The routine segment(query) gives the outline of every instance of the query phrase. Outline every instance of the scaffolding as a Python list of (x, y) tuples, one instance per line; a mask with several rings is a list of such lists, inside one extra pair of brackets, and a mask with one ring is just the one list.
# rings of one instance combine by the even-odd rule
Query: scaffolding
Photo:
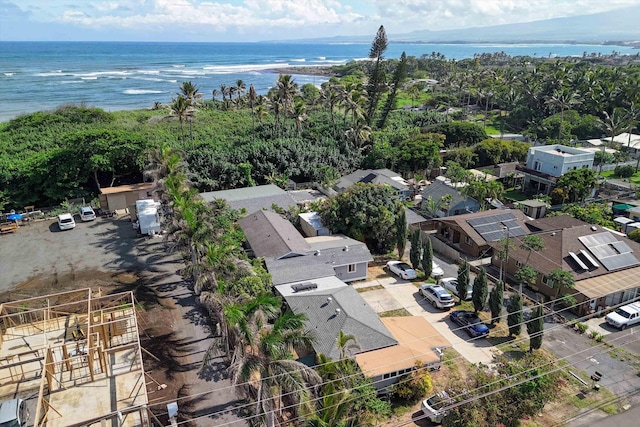
[(108, 295), (94, 295), (89, 288), (0, 304), (0, 396), (8, 395), (18, 390), (39, 390), (34, 420), (34, 426), (98, 426), (110, 421), (119, 426), (149, 426), (148, 399), (137, 324), (135, 301), (131, 292)]

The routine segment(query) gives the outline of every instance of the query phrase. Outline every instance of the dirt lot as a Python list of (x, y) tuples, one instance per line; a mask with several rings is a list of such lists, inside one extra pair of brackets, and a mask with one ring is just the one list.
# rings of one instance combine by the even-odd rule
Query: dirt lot
[[(0, 236), (0, 302), (88, 287), (106, 294), (133, 290), (140, 307), (138, 318), (142, 345), (153, 357), (143, 352), (149, 401), (149, 406), (166, 426), (166, 401), (177, 400), (180, 408), (180, 420), (194, 419), (186, 425), (215, 425), (244, 426), (244, 422), (231, 410), (232, 406), (241, 404), (235, 397), (221, 360), (215, 360), (211, 368), (201, 372), (201, 363), (204, 353), (211, 343), (211, 336), (208, 320), (198, 306), (192, 293), (176, 273), (182, 266), (176, 257), (167, 255), (161, 238), (139, 238), (127, 218), (100, 218), (94, 222), (78, 223), (76, 229), (60, 232), (55, 221), (36, 222), (20, 228), (15, 234)], [(208, 414), (225, 411), (214, 418)]]

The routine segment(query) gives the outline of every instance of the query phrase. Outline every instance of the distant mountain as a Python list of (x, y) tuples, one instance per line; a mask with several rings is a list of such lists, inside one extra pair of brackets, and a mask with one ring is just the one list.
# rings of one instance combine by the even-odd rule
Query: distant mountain
[[(395, 42), (456, 43), (513, 43), (534, 42), (549, 43), (553, 42), (568, 43), (591, 43), (595, 44), (621, 42), (640, 42), (640, 27), (638, 23), (640, 16), (640, 6), (636, 6), (602, 13), (513, 24), (439, 31), (422, 30), (403, 34), (388, 34), (388, 40)], [(325, 38), (298, 40), (308, 42), (371, 42), (372, 36), (341, 36)]]

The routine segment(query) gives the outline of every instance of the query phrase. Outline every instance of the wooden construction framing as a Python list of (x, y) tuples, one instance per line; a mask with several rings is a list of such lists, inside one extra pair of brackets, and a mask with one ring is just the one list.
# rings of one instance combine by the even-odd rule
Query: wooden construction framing
[[(117, 412), (121, 414), (132, 414), (127, 425), (148, 426), (149, 420), (146, 405), (148, 403), (134, 297), (131, 292), (103, 296), (92, 294), (90, 288), (16, 301), (0, 305), (0, 391), (14, 384), (26, 387), (29, 383), (38, 388), (38, 400), (34, 422), (34, 426), (85, 425), (110, 423), (118, 417), (111, 411), (84, 411), (84, 407), (71, 407), (64, 393), (73, 393), (75, 387), (84, 387), (92, 382), (97, 385), (89, 388), (82, 388), (81, 395), (97, 390), (101, 393), (112, 387), (127, 394)], [(16, 351), (24, 346), (30, 351)], [(88, 415), (92, 416), (91, 420), (82, 419)], [(58, 403), (52, 405), (54, 398)], [(135, 357), (131, 359), (132, 350)]]

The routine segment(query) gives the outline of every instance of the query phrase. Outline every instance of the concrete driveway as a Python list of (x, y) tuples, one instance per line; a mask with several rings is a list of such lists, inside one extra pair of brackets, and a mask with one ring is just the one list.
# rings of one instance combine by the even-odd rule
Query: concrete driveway
[(459, 327), (448, 319), (449, 311), (445, 311), (434, 308), (419, 294), (418, 288), (414, 283), (393, 277), (384, 277), (372, 281), (358, 283), (353, 285), (356, 289), (381, 286), (384, 288), (368, 291), (361, 291), (361, 295), (377, 313), (403, 308), (413, 315), (422, 316), (428, 321), (451, 343), (453, 348), (457, 351), (467, 360), (472, 363), (479, 363), (488, 364), (492, 363), (494, 351), (498, 351), (485, 339), (471, 339), (465, 331), (459, 330), (453, 331)]

